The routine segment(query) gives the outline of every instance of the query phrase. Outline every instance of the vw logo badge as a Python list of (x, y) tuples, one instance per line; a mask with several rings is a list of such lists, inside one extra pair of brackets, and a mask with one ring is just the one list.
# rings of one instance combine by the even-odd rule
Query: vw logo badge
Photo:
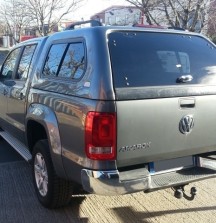
[(189, 134), (192, 130), (192, 129), (194, 126), (194, 119), (192, 115), (187, 115), (183, 117), (180, 121), (179, 125), (179, 129), (182, 134)]

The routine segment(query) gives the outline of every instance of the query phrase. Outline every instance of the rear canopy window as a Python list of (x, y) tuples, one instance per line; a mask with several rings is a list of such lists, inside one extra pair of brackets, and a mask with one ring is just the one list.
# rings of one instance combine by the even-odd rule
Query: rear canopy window
[(178, 85), (183, 83), (194, 84), (216, 84), (216, 49), (211, 43), (201, 37), (182, 34), (159, 33), (143, 32), (114, 32), (108, 35), (109, 41), (109, 46), (111, 61), (114, 83), (116, 88), (129, 87), (155, 86), (172, 85)]
[(45, 65), (43, 71), (43, 75), (47, 77), (58, 78), (74, 79), (78, 79), (83, 75), (85, 67), (85, 55), (84, 44), (80, 42), (81, 43), (61, 43), (52, 45), (49, 52), (48, 56), (47, 56)]

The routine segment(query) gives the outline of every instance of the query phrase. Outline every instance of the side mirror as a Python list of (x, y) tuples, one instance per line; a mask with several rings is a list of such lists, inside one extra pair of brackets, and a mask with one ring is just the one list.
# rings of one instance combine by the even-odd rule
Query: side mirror
[(8, 71), (5, 77), (7, 79), (13, 78), (12, 77), (13, 71), (9, 70)]
[(6, 80), (2, 82), (7, 86), (11, 87), (15, 85), (17, 83), (13, 80)]
[(13, 74), (13, 71), (12, 70), (8, 70), (4, 69), (4, 72), (0, 72), (0, 78), (6, 80), (11, 79)]
[(10, 80), (12, 78), (13, 72), (14, 71), (9, 70), (8, 71), (3, 73), (1, 71), (0, 74), (0, 80), (2, 81), (6, 80)]

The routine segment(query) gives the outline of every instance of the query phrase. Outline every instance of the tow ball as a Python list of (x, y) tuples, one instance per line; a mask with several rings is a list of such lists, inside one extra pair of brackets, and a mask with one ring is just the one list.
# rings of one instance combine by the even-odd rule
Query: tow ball
[(184, 189), (185, 185), (181, 185), (183, 186), (177, 186), (172, 188), (174, 191), (174, 196), (179, 199), (184, 198), (187, 200), (191, 201), (194, 200), (196, 193), (197, 195), (197, 191), (196, 187), (191, 187), (190, 192), (190, 196), (189, 196), (186, 194)]

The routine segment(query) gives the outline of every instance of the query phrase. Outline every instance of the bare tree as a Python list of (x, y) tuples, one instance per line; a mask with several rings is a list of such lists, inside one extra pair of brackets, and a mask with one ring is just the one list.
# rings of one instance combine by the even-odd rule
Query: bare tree
[(165, 13), (166, 15), (167, 20), (169, 21), (169, 25), (174, 26), (180, 27), (186, 29), (190, 31), (195, 31), (200, 32), (204, 26), (205, 25), (207, 12), (209, 9), (209, 5), (210, 1), (208, 0), (187, 0), (189, 1), (181, 0), (163, 0), (163, 6), (165, 10), (165, 12), (169, 12), (170, 13)]
[(0, 7), (0, 18), (3, 22), (5, 27), (4, 33), (12, 37), (14, 41), (12, 42), (16, 43), (20, 42), (21, 37), (25, 29), (32, 28), (38, 30), (39, 34), (42, 36), (48, 35), (64, 16), (68, 14), (77, 9), (80, 5), (80, 3), (86, 0), (73, 0), (69, 1), (65, 0), (2, 0)]
[(216, 22), (215, 24), (216, 18), (216, 1), (212, 1), (214, 2), (211, 2), (210, 9), (208, 15), (208, 19), (207, 34), (214, 42), (216, 45)]
[(157, 9), (160, 5), (161, 4), (161, 0), (125, 0), (130, 3), (136, 7), (139, 8), (142, 13), (145, 17), (146, 21), (149, 25), (153, 25), (154, 24), (159, 25), (160, 23), (157, 19), (155, 13)]
[(84, 0), (73, 0), (69, 1), (65, 0), (26, 0), (23, 4), (27, 5), (28, 8), (32, 18), (33, 21), (34, 19), (35, 25), (36, 25), (41, 36), (44, 36), (51, 32), (53, 29), (64, 16), (73, 11), (77, 9)]
[(174, 27), (180, 27), (186, 29), (190, 31), (195, 31), (200, 32), (206, 23), (206, 16), (209, 10), (209, 5), (212, 0), (125, 0), (128, 2), (137, 7), (142, 11), (146, 18), (146, 20), (149, 24), (166, 25)]
[(5, 34), (9, 35), (13, 38), (14, 42), (13, 40), (14, 43), (18, 43), (22, 34), (24, 28), (25, 26), (25, 28), (29, 26), (30, 20), (29, 13), (27, 7), (23, 7), (22, 2), (22, 0), (4, 0), (1, 5), (0, 8), (0, 14), (2, 22), (3, 24), (4, 22), (5, 31), (4, 29)]

